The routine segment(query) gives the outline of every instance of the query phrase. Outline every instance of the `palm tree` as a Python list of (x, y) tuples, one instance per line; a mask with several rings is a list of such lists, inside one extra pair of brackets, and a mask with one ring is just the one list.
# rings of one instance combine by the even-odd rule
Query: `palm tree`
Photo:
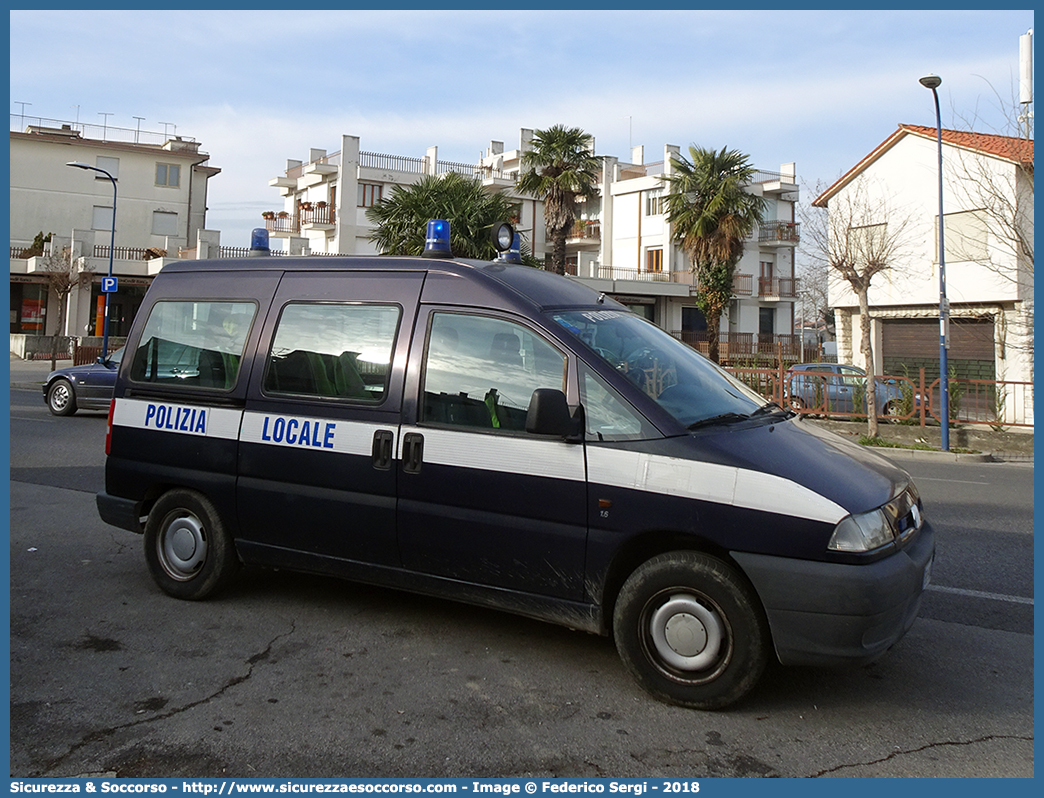
[(697, 286), (696, 302), (707, 318), (710, 359), (718, 363), (720, 318), (732, 297), (734, 270), (743, 253), (744, 241), (762, 221), (765, 207), (764, 199), (745, 190), (755, 171), (744, 154), (723, 147), (720, 152), (691, 145), (689, 149), (691, 162), (681, 155), (671, 157), (671, 172), (664, 178), (670, 189), (665, 198), (668, 219), (673, 231), (673, 239), (688, 256)]
[(420, 255), (424, 250), (427, 221), (435, 218), (450, 221), (451, 249), (455, 257), (492, 260), (497, 254), (491, 239), (493, 225), (512, 219), (517, 215), (515, 203), (504, 195), (486, 191), (478, 180), (451, 172), (440, 176), (426, 176), (413, 185), (397, 187), (390, 197), (366, 209), (367, 218), (377, 226), (370, 238), (383, 254), (402, 255)]
[(550, 270), (560, 274), (565, 274), (566, 238), (575, 220), (575, 205), (577, 200), (597, 196), (600, 173), (601, 158), (593, 154), (594, 138), (578, 128), (566, 128), (560, 124), (545, 130), (536, 130), (532, 140), (533, 148), (522, 153), (521, 170), (517, 183), (518, 191), (543, 198), (546, 230), (552, 243)]

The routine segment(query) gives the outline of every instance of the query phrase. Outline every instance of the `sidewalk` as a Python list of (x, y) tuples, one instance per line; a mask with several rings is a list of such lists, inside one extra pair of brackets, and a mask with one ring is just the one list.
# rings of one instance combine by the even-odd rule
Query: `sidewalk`
[[(16, 355), (10, 354), (10, 388), (25, 389), (42, 391), (41, 387), (51, 369), (51, 360), (23, 360)], [(57, 369), (72, 365), (72, 360), (68, 358), (57, 362)]]
[[(981, 454), (975, 454), (909, 449), (879, 448), (880, 453), (887, 456), (890, 452), (906, 457), (932, 459), (947, 459), (960, 462), (979, 462), (995, 460), (1007, 462), (1034, 462), (1034, 433), (1031, 429), (996, 432), (986, 426), (961, 425), (951, 430), (951, 449), (972, 449)], [(24, 360), (12, 354), (10, 358), (10, 380), (11, 388), (41, 391), (41, 386), (51, 370), (49, 360)], [(887, 441), (911, 444), (922, 438), (928, 445), (939, 446), (940, 431), (938, 427), (909, 426), (883, 423), (879, 425), (879, 437)], [(845, 437), (857, 440), (866, 434), (866, 421), (831, 421), (807, 419), (807, 423), (819, 425)], [(58, 369), (72, 364), (72, 360), (58, 361)]]

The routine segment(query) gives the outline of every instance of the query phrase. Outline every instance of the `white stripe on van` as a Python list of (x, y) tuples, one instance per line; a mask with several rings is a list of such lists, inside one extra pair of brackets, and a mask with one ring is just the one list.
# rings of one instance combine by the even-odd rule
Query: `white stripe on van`
[(395, 434), (397, 425), (353, 422), (342, 420), (250, 411), (244, 413), (240, 440), (245, 442), (354, 455), (371, 456), (373, 451), (373, 440), (376, 430), (386, 430)]
[(159, 401), (120, 398), (116, 400), (113, 412), (113, 425), (173, 433), (234, 440), (239, 437), (240, 422), (243, 414), (241, 410), (195, 405), (188, 405)]
[[(791, 480), (747, 469), (600, 446), (587, 446), (587, 466), (589, 483), (681, 497), (835, 524), (849, 513), (836, 503)], [(370, 457), (376, 430), (396, 431), (395, 426), (340, 420), (131, 399), (118, 399), (114, 410), (113, 425), (296, 448)], [(584, 446), (562, 441), (430, 428), (404, 427), (401, 433), (416, 432), (424, 437), (423, 463), (577, 481), (585, 480)], [(395, 457), (401, 459), (402, 434), (396, 434)]]
[(837, 523), (849, 513), (832, 501), (797, 483), (781, 477), (736, 467), (597, 446), (588, 446), (589, 479), (591, 483), (694, 499), (829, 523)]

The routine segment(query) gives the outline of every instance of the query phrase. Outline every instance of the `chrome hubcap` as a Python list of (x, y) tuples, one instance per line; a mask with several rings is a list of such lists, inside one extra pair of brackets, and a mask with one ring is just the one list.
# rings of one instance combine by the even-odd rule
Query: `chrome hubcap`
[(173, 578), (180, 581), (188, 580), (198, 572), (205, 562), (207, 550), (206, 533), (200, 521), (195, 517), (190, 515), (175, 518), (168, 525), (159, 544), (160, 560), (166, 572)]
[(650, 633), (656, 652), (665, 663), (674, 668), (687, 671), (696, 671), (708, 669), (716, 660), (724, 639), (723, 627), (716, 613), (698, 601), (696, 597), (688, 594), (675, 594), (652, 614), (650, 621)]

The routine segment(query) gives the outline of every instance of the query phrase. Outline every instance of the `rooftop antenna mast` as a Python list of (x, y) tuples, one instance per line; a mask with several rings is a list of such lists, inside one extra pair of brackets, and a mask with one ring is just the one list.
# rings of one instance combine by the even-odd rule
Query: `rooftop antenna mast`
[(1031, 29), (1020, 37), (1020, 103), (1023, 109), (1019, 116), (1020, 130), (1028, 140), (1032, 137), (1032, 123), (1033, 115), (1031, 107), (1033, 99), (1033, 65), (1032, 61), (1033, 37), (1033, 30)]

